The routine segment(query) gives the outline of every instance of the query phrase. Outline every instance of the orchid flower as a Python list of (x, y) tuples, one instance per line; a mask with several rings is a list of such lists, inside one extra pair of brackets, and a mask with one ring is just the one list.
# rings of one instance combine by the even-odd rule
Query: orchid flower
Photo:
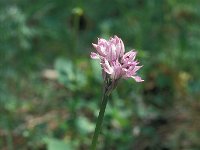
[[(136, 82), (140, 82), (145, 81), (140, 78), (142, 77), (137, 76), (137, 71), (143, 66), (138, 66), (139, 62), (135, 61), (135, 59), (137, 52), (134, 50), (132, 50), (124, 54), (125, 50), (123, 41), (119, 38), (116, 36), (113, 37), (115, 38), (110, 38), (108, 41), (102, 38), (98, 39), (98, 43), (93, 45), (97, 52), (98, 53), (92, 52), (91, 54), (91, 58), (94, 59), (100, 59), (102, 70), (104, 72), (105, 72), (110, 75), (110, 79), (113, 81), (115, 81), (121, 78), (128, 79), (126, 78), (131, 78), (135, 79)], [(104, 75), (106, 74), (104, 73), (103, 73)]]
[(104, 81), (104, 91), (102, 99), (102, 103), (100, 109), (99, 115), (97, 121), (95, 130), (90, 150), (95, 150), (98, 138), (98, 136), (100, 132), (106, 106), (107, 105), (108, 97), (112, 91), (116, 88), (118, 82), (121, 78), (125, 79), (129, 78), (133, 78), (136, 82), (142, 82), (144, 81), (141, 77), (137, 75), (137, 71), (143, 66), (139, 66), (139, 62), (135, 60), (137, 52), (134, 50), (132, 50), (126, 53), (125, 52), (124, 44), (122, 40), (116, 36), (112, 37), (108, 40), (102, 39), (104, 38), (99, 38), (97, 44), (92, 44), (96, 50), (98, 52), (91, 52), (91, 55), (90, 55), (92, 59), (99, 59), (102, 70), (102, 73)]

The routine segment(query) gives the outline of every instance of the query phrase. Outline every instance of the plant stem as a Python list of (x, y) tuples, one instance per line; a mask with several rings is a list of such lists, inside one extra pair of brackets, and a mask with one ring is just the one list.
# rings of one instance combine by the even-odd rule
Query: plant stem
[(100, 110), (97, 121), (94, 134), (93, 136), (92, 143), (90, 150), (96, 150), (96, 147), (99, 134), (101, 130), (101, 126), (103, 121), (105, 110), (108, 100), (108, 94), (107, 96), (106, 91), (105, 89), (103, 94), (102, 101), (100, 108)]

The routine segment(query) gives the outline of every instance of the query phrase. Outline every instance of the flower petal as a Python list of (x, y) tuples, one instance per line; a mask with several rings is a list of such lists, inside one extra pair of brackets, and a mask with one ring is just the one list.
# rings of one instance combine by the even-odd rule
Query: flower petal
[(102, 68), (105, 69), (103, 70), (109, 74), (112, 74), (113, 72), (113, 68), (112, 68), (107, 60), (106, 59), (104, 63), (102, 63), (102, 67), (103, 66)]
[(93, 59), (99, 59), (99, 55), (97, 53), (91, 52), (90, 57)]
[(137, 82), (143, 82), (145, 80), (141, 79), (141, 77), (137, 76), (130, 76)]

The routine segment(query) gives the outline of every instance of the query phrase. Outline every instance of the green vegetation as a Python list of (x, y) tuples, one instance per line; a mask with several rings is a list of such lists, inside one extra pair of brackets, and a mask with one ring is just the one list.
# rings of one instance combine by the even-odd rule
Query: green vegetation
[(7, 150), (88, 150), (93, 134), (102, 93), (102, 83), (101, 70), (97, 62), (90, 59), (90, 52), (95, 50), (90, 43), (96, 43), (98, 37), (107, 38), (114, 35), (121, 37), (125, 44), (127, 51), (134, 47), (138, 52), (138, 58), (144, 66), (139, 73), (145, 81), (139, 85), (133, 80), (123, 80), (112, 94), (107, 107), (103, 124), (102, 136), (99, 137), (98, 150), (200, 150), (200, 121), (199, 117), (200, 103), (200, 72), (199, 68), (200, 60), (200, 0), (92, 0), (79, 0), (75, 1), (63, 0), (52, 1), (48, 0), (37, 1), (31, 0), (17, 0), (13, 1), (1, 0), (0, 5), (0, 149)]

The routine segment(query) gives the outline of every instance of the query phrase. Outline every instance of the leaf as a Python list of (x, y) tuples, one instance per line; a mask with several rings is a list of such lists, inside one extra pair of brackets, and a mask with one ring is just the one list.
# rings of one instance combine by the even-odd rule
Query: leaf
[(64, 85), (72, 91), (77, 90), (85, 86), (86, 84), (87, 83), (85, 74), (83, 74), (79, 68), (75, 66), (71, 60), (63, 59), (64, 58), (60, 58), (56, 60), (55, 64), (55, 68), (58, 74), (58, 81), (62, 84)]
[(78, 117), (76, 124), (78, 128), (79, 132), (79, 133), (84, 134), (86, 134), (90, 133), (94, 131), (95, 125), (91, 122), (85, 117), (83, 116), (79, 116), (81, 117)]
[(71, 145), (68, 143), (63, 142), (63, 141), (51, 138), (48, 138), (46, 141), (47, 145), (47, 149), (50, 150), (73, 150)]

